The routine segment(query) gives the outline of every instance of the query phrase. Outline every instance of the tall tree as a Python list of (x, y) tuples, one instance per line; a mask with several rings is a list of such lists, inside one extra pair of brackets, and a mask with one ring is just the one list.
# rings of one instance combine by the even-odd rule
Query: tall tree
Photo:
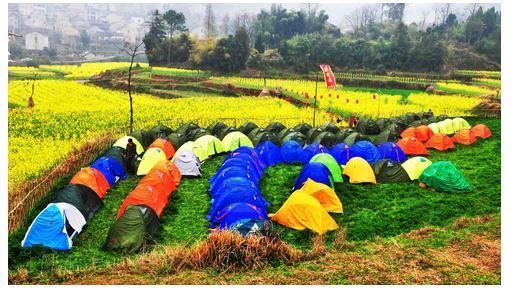
[(211, 3), (207, 3), (205, 9), (205, 15), (203, 23), (203, 30), (206, 38), (211, 38), (216, 36), (216, 22), (213, 10), (212, 5)]
[(229, 14), (226, 13), (223, 18), (220, 27), (220, 31), (222, 35), (227, 36), (229, 35), (230, 31), (230, 19)]
[(158, 51), (166, 34), (165, 29), (165, 22), (163, 19), (163, 17), (158, 10), (154, 10), (151, 16), (151, 19), (149, 23), (149, 29), (148, 33), (144, 37), (145, 53), (147, 57), (150, 64), (156, 64), (160, 62)]
[(167, 33), (168, 40), (169, 44), (168, 43), (167, 58), (167, 64), (171, 64), (172, 41), (173, 37), (176, 32), (182, 32), (186, 30), (185, 17), (183, 13), (179, 13), (173, 10), (169, 10), (163, 14), (163, 19), (165, 22), (165, 26)]

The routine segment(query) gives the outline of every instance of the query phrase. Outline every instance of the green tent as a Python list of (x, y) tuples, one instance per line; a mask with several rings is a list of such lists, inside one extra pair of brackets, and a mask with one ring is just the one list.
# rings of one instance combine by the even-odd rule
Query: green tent
[(288, 141), (295, 141), (299, 143), (302, 147), (306, 144), (307, 138), (306, 136), (299, 132), (293, 132), (289, 134), (288, 134), (283, 138), (282, 139), (282, 143), (284, 143)]
[(157, 138), (164, 138), (173, 132), (174, 131), (170, 128), (166, 126), (162, 125), (159, 125), (154, 127), (149, 130), (149, 134), (150, 134), (152, 138), (156, 139)]
[(472, 186), (468, 182), (463, 176), (457, 169), (452, 162), (448, 161), (438, 161), (440, 162), (435, 162), (429, 166), (424, 170), (418, 180), (423, 183), (427, 186), (436, 190), (436, 191), (443, 192), (451, 193), (468, 192), (473, 190)]
[(399, 134), (396, 133), (394, 129), (385, 129), (375, 137), (375, 139), (373, 142), (373, 144), (377, 146), (383, 143), (388, 142), (394, 142), (398, 140), (399, 138)]
[(188, 140), (193, 141), (201, 137), (206, 135), (210, 135), (210, 134), (207, 130), (202, 128), (197, 128), (199, 129), (194, 129), (188, 132), (187, 137)]
[(388, 159), (384, 159), (382, 160), (378, 160), (370, 166), (372, 167), (376, 177), (377, 183), (394, 183), (407, 182), (411, 182), (411, 181), (407, 173), (401, 165), (401, 164), (392, 160)]
[(319, 127), (314, 127), (308, 131), (306, 135), (307, 137), (308, 143), (313, 143), (314, 140), (320, 133), (325, 132), (324, 130)]
[(318, 143), (323, 145), (329, 148), (337, 144), (338, 137), (333, 133), (332, 132), (324, 131), (316, 136), (316, 138), (311, 142), (314, 143)]
[(221, 130), (218, 134), (217, 138), (222, 139), (228, 134), (232, 132), (234, 132), (238, 131), (235, 127), (229, 126)]
[(343, 182), (342, 176), (342, 172), (341, 168), (332, 155), (325, 153), (320, 153), (315, 155), (311, 158), (309, 162), (314, 162), (321, 163), (326, 166), (329, 170), (333, 179), (334, 182), (337, 183)]
[(158, 230), (158, 218), (155, 212), (151, 208), (144, 205), (128, 205), (124, 212), (110, 228), (104, 248), (106, 250), (117, 251), (127, 253), (132, 253), (137, 252), (144, 248), (150, 242)]
[(267, 141), (269, 141), (278, 146), (280, 146), (281, 142), (280, 138), (278, 137), (276, 133), (269, 131), (264, 131), (258, 134), (251, 140), (254, 146), (256, 147), (261, 143)]
[(246, 123), (240, 126), (238, 130), (244, 134), (248, 136), (250, 132), (258, 127), (255, 123), (251, 122), (246, 122)]
[(86, 221), (89, 221), (99, 209), (103, 206), (103, 202), (95, 192), (87, 186), (79, 184), (69, 184), (57, 192), (52, 202), (57, 203), (62, 202), (70, 204), (74, 206), (81, 212), (84, 217)]
[(247, 135), (249, 139), (250, 139), (253, 143), (255, 139), (258, 134), (268, 131), (264, 128), (256, 128), (254, 129)]
[(130, 134), (130, 136), (136, 139), (143, 147), (145, 149), (150, 146), (150, 145), (154, 140), (154, 138), (147, 132), (143, 130), (135, 130), (137, 131), (132, 131)]
[(189, 122), (182, 125), (174, 132), (176, 132), (180, 134), (186, 135), (189, 131), (199, 128), (200, 128), (197, 124)]
[(167, 136), (166, 139), (171, 142), (175, 150), (177, 150), (187, 141), (185, 136), (179, 133), (174, 132)]
[(216, 122), (212, 124), (211, 124), (207, 129), (211, 134), (217, 137), (222, 130), (223, 129), (227, 128), (227, 125), (221, 122)]
[(278, 133), (278, 137), (281, 139), (282, 139), (286, 136), (291, 133), (298, 132), (293, 128), (287, 128), (282, 130)]
[(459, 117), (457, 118), (455, 118), (452, 120), (453, 126), (454, 131), (456, 132), (462, 129), (469, 129), (471, 128), (470, 124), (464, 119)]
[(205, 152), (208, 156), (210, 156), (218, 154), (225, 152), (225, 150), (221, 141), (217, 138), (211, 135), (205, 135), (195, 140), (195, 146), (200, 147), (201, 150)]
[(453, 121), (450, 119), (445, 119), (437, 124), (438, 129), (441, 134), (445, 134), (447, 135), (454, 134), (455, 132), (453, 125)]
[(319, 127), (324, 130), (335, 134), (335, 133), (339, 132), (340, 128), (335, 125), (334, 123), (330, 122), (331, 123), (324, 124)]
[(359, 141), (366, 140), (370, 140), (367, 136), (357, 132), (354, 132), (350, 134), (343, 140), (343, 143), (350, 145), (352, 145)]
[(267, 130), (276, 134), (277, 134), (282, 130), (286, 128), (286, 126), (281, 123), (277, 122), (275, 122), (270, 124), (266, 127), (266, 131)]
[(229, 152), (234, 150), (242, 146), (254, 147), (251, 141), (247, 136), (242, 133), (238, 131), (235, 131), (228, 134), (222, 139), (222, 143), (225, 150)]
[(359, 121), (358, 122), (356, 126), (356, 130), (363, 134), (377, 134), (381, 132), (379, 127), (377, 123), (373, 120), (369, 119), (363, 119)]
[(295, 130), (300, 132), (301, 133), (305, 135), (307, 135), (307, 133), (312, 127), (311, 125), (304, 123), (303, 123), (296, 125), (294, 128)]
[(389, 118), (381, 118), (377, 120), (376, 119), (376, 123), (381, 131), (383, 131), (391, 122)]

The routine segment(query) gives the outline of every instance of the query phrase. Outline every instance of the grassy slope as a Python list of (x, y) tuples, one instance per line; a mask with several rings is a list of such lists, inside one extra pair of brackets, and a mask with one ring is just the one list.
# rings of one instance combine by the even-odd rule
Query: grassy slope
[[(364, 250), (364, 240), (372, 240), (375, 236), (390, 237), (429, 225), (444, 226), (461, 216), (476, 216), (491, 213), (500, 214), (500, 120), (473, 119), (471, 123), (486, 123), (494, 133), (494, 137), (466, 147), (462, 146), (455, 151), (443, 153), (432, 152), (432, 161), (450, 160), (459, 168), (476, 190), (470, 194), (446, 194), (436, 193), (420, 188), (416, 184), (360, 185), (343, 184), (335, 187), (344, 204), (345, 214), (335, 216), (337, 221), (348, 228), (347, 240)], [(92, 220), (86, 229), (75, 241), (75, 247), (70, 253), (56, 252), (39, 249), (22, 249), (18, 247), (26, 229), (20, 230), (9, 237), (9, 267), (13, 273), (21, 268), (27, 269), (29, 275), (38, 275), (41, 271), (45, 271), (44, 275), (49, 275), (56, 270), (75, 270), (93, 266), (99, 268), (122, 261), (123, 256), (101, 251), (109, 226), (113, 223), (117, 211), (124, 198), (138, 184), (139, 178), (133, 177), (127, 181), (122, 182), (107, 194), (104, 206)], [(161, 218), (162, 230), (157, 238), (156, 249), (167, 245), (192, 244), (207, 237), (207, 221), (203, 218), (209, 207), (208, 184), (207, 180), (219, 167), (224, 157), (218, 156), (206, 162), (203, 167), (204, 176), (200, 179), (184, 179), (178, 190), (170, 200), (170, 206), (166, 209)], [(264, 196), (272, 203), (268, 212), (276, 211), (290, 194), (293, 182), (300, 170), (300, 166), (292, 165), (280, 165), (266, 170), (260, 186)], [(311, 233), (307, 231), (296, 231), (278, 226), (274, 226), (283, 233), (283, 238), (298, 247), (307, 248), (311, 245)], [(48, 196), (40, 202), (39, 211), (49, 200)], [(38, 213), (34, 210), (28, 219), (28, 223)]]

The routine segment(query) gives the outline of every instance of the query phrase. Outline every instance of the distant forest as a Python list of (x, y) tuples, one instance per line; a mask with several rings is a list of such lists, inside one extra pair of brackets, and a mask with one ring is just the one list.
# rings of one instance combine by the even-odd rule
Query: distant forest
[(171, 10), (164, 12), (156, 11), (152, 13), (149, 32), (144, 36), (145, 52), (150, 65), (190, 67), (224, 73), (234, 73), (249, 69), (264, 71), (290, 71), (298, 73), (306, 73), (317, 68), (319, 63), (328, 63), (337, 71), (352, 71), (361, 70), (379, 72), (398, 71), (451, 73), (455, 69), (499, 70), (501, 57), (501, 13), (494, 8), (487, 9), (474, 5), (465, 21), (459, 21), (457, 15), (451, 12), (447, 3), (437, 11), (439, 19), (435, 24), (427, 26), (423, 23), (403, 24), (403, 17), (406, 6), (400, 3), (367, 6), (354, 12), (347, 20), (351, 28), (345, 32), (328, 22), (329, 16), (323, 11), (310, 6), (298, 11), (285, 9), (279, 5), (273, 5), (270, 10), (262, 10), (256, 15), (240, 14), (230, 21), (228, 14), (218, 25), (211, 6), (207, 4), (203, 24), (205, 39), (199, 39), (189, 35), (184, 14)]

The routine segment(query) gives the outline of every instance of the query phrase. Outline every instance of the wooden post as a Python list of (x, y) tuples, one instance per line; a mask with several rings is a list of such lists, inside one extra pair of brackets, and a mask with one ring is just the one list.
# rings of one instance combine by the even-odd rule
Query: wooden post
[(316, 72), (316, 79), (315, 90), (314, 103), (313, 110), (314, 108), (313, 115), (313, 127), (315, 127), (316, 117), (316, 108), (317, 96), (318, 86), (319, 72)]

